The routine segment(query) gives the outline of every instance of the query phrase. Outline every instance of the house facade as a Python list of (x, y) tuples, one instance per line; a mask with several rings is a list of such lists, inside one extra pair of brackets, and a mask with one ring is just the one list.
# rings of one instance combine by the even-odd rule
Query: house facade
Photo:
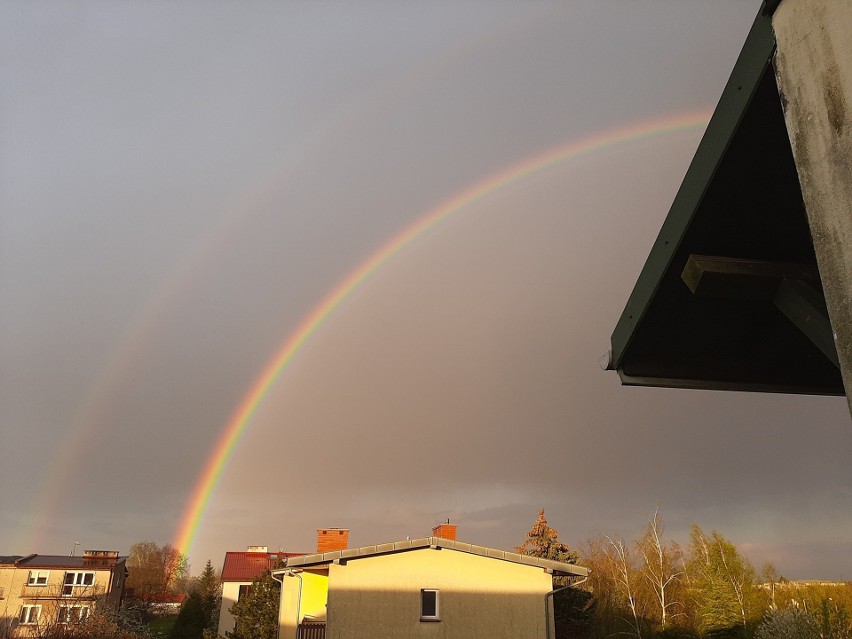
[(455, 526), (444, 524), (434, 530), (435, 536), (351, 549), (331, 551), (289, 559), (285, 567), (273, 571), (273, 576), (283, 583), (279, 613), (279, 639), (338, 639), (371, 638), (464, 639), (514, 637), (529, 639), (547, 639), (553, 636), (552, 592), (554, 576), (581, 578), (589, 573), (582, 567), (455, 541)]
[(96, 609), (104, 606), (116, 609), (120, 606), (127, 574), (126, 557), (120, 556), (117, 551), (85, 550), (83, 556), (30, 555), (0, 557), (0, 635), (14, 637), (35, 637), (52, 628), (85, 621)]
[(289, 557), (298, 556), (302, 553), (269, 552), (267, 546), (248, 546), (246, 551), (230, 551), (226, 553), (221, 575), (222, 587), (222, 596), (217, 633), (220, 637), (224, 637), (226, 632), (233, 632), (235, 627), (235, 620), (229, 608), (249, 592), (252, 582), (264, 572), (280, 565)]

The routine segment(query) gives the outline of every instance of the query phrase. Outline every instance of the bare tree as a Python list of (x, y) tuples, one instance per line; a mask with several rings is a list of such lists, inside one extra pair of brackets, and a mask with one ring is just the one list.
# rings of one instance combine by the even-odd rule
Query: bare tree
[(643, 537), (636, 543), (643, 560), (641, 571), (650, 586), (659, 615), (660, 630), (665, 631), (673, 618), (682, 614), (683, 603), (674, 596), (681, 584), (681, 579), (684, 574), (683, 565), (683, 554), (679, 546), (674, 542), (667, 544), (663, 541), (663, 522), (657, 508), (647, 524)]
[(762, 576), (768, 585), (770, 600), (769, 609), (774, 611), (778, 608), (776, 601), (776, 588), (778, 581), (778, 573), (774, 563), (768, 562), (764, 564), (762, 571)]
[(612, 567), (615, 578), (615, 586), (626, 604), (631, 617), (625, 620), (630, 627), (632, 632), (623, 634), (632, 634), (638, 639), (642, 639), (642, 615), (637, 586), (637, 574), (628, 548), (620, 537), (613, 538), (605, 536), (608, 542), (606, 556)]

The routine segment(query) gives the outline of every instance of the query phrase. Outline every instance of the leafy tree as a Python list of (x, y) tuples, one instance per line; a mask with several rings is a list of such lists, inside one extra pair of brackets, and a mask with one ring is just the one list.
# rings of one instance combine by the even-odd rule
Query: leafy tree
[(779, 603), (799, 607), (813, 616), (820, 626), (824, 639), (852, 639), (852, 621), (848, 612), (852, 607), (852, 582), (834, 584), (822, 583), (803, 583), (791, 582), (781, 577), (777, 586)]
[(221, 602), (221, 583), (213, 568), (209, 559), (203, 572), (192, 586), (190, 593), (181, 610), (170, 634), (170, 639), (202, 639), (206, 631), (212, 631), (214, 635), (218, 624), (219, 609)]
[(588, 579), (583, 587), (593, 595), (594, 605), (594, 636), (603, 638), (619, 635), (624, 629), (624, 619), (626, 614), (616, 586), (616, 576), (613, 565), (609, 557), (609, 543), (607, 538), (603, 535), (586, 541), (584, 546), (582, 563), (590, 570)]
[(822, 639), (850, 639), (852, 636), (852, 625), (845, 603), (827, 595), (823, 595), (819, 600), (819, 606), (815, 607), (812, 615), (820, 630), (820, 635)]
[(236, 622), (234, 632), (226, 632), (227, 639), (275, 639), (278, 631), (278, 617), (280, 594), (280, 583), (273, 579), (270, 570), (265, 570), (251, 585), (247, 594), (231, 606), (229, 611), (235, 618)]
[[(750, 563), (718, 531), (709, 536), (693, 525), (689, 544), (683, 552), (678, 545), (664, 540), (662, 520), (657, 510), (648, 521), (642, 534), (637, 541), (629, 543), (618, 537), (603, 535), (584, 544), (582, 563), (591, 570), (585, 586), (594, 596), (594, 615), (593, 636), (600, 639), (626, 635), (638, 638), (723, 637), (750, 637), (769, 603), (769, 594), (759, 590), (755, 582), (755, 573)], [(804, 593), (782, 585), (779, 576), (779, 588), (785, 588), (785, 598), (803, 599)], [(824, 596), (832, 596), (836, 610), (841, 610), (844, 599), (839, 588)], [(822, 601), (812, 591), (806, 594), (812, 602)], [(848, 637), (833, 636), (822, 639), (852, 639)], [(838, 611), (832, 618), (842, 616)]]
[(691, 556), (687, 567), (695, 605), (695, 613), (698, 630), (703, 634), (743, 634), (755, 613), (755, 572), (749, 561), (740, 555), (733, 544), (715, 531), (708, 537), (697, 525), (693, 525), (691, 532)]
[(568, 546), (560, 541), (558, 531), (550, 527), (546, 519), (544, 509), (538, 511), (538, 517), (529, 532), (526, 533), (526, 538), (520, 546), (515, 547), (516, 551), (522, 554), (537, 557), (574, 564), (578, 558), (577, 553)]
[(755, 633), (755, 639), (820, 639), (820, 632), (816, 622), (810, 615), (796, 607), (792, 607), (780, 610), (771, 610), (767, 612)]
[(154, 597), (179, 590), (183, 579), (188, 573), (188, 561), (186, 556), (170, 544), (166, 544), (162, 547), (151, 541), (145, 541), (132, 544), (127, 562), (129, 576), (126, 582), (126, 588), (133, 591), (133, 597), (142, 602), (150, 602)]

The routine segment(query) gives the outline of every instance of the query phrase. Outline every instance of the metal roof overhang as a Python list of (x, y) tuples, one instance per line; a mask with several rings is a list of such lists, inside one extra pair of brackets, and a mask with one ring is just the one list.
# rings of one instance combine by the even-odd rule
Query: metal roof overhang
[(757, 16), (717, 107), (612, 336), (612, 346), (606, 368), (617, 370), (624, 384), (709, 389), (840, 395), (844, 393), (805, 211), (772, 64), (775, 42), (768, 10)]

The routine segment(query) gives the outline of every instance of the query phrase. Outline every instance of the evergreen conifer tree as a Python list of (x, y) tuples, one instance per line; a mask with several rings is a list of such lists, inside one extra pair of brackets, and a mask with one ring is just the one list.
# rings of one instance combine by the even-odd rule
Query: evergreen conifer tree
[(559, 541), (559, 532), (549, 526), (543, 508), (538, 513), (538, 518), (528, 533), (527, 531), (525, 541), (514, 549), (521, 554), (569, 563), (577, 563), (577, 552), (570, 549), (568, 545)]
[(215, 634), (218, 623), (219, 608), (221, 600), (220, 581), (217, 577), (209, 559), (203, 572), (194, 585), (180, 612), (169, 636), (170, 639), (202, 639), (205, 635), (205, 631)]
[(226, 633), (227, 639), (276, 639), (278, 631), (278, 616), (280, 593), (280, 583), (272, 578), (271, 571), (267, 570), (253, 582), (247, 595), (231, 606), (229, 610), (236, 619), (235, 631)]

